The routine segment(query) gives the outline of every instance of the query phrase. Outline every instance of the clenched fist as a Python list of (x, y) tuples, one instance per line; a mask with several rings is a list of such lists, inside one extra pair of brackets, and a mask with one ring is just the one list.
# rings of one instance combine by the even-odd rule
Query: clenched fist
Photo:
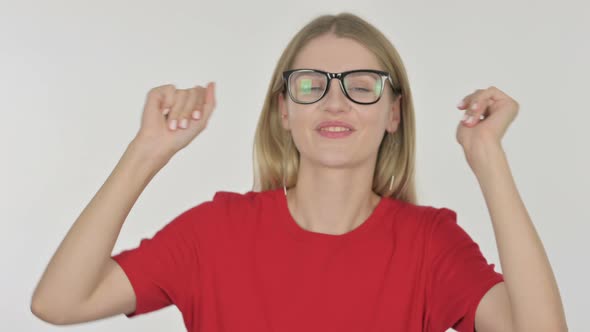
[(198, 86), (188, 89), (177, 89), (174, 85), (168, 84), (151, 89), (147, 95), (141, 121), (141, 127), (134, 140), (153, 151), (154, 156), (170, 158), (177, 152), (187, 146), (195, 137), (201, 133), (206, 126), (216, 104), (215, 97), (215, 82), (210, 82), (206, 88)]

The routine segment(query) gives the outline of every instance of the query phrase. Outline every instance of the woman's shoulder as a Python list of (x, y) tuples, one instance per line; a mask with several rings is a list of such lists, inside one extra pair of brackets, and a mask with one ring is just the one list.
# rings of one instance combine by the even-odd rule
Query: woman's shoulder
[(274, 207), (278, 201), (279, 190), (257, 191), (252, 190), (244, 192), (225, 190), (218, 190), (213, 194), (211, 198), (189, 209), (188, 213), (195, 215), (206, 215), (210, 219), (219, 220), (236, 217), (240, 219), (258, 214), (262, 210), (274, 210)]
[(246, 208), (249, 207), (253, 207), (260, 203), (264, 201), (274, 200), (276, 197), (277, 190), (257, 191), (249, 190), (251, 191), (241, 192), (224, 190), (220, 190), (215, 192), (211, 201), (213, 203), (216, 205), (228, 207), (230, 206), (234, 208), (242, 207)]
[(448, 207), (422, 203), (415, 203), (389, 198), (396, 207), (396, 218), (397, 222), (409, 227), (432, 228), (438, 221), (452, 219), (456, 220), (456, 212)]
[(242, 221), (251, 216), (256, 215), (256, 211), (264, 204), (260, 204), (270, 198), (269, 193), (252, 191), (242, 192), (223, 190), (218, 190), (209, 198), (191, 206), (175, 217), (173, 223), (187, 230), (186, 227), (192, 228), (201, 233), (206, 232), (211, 229), (216, 229), (224, 225), (233, 223), (233, 219)]

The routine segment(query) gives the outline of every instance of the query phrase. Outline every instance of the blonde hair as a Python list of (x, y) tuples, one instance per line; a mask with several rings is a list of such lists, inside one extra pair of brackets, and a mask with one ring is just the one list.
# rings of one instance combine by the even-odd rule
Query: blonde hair
[[(394, 84), (401, 92), (400, 124), (394, 134), (385, 133), (379, 148), (372, 185), (373, 191), (383, 197), (390, 197), (416, 204), (416, 196), (414, 175), (415, 171), (415, 124), (412, 97), (406, 72), (400, 56), (389, 40), (376, 28), (356, 15), (349, 13), (341, 13), (337, 15), (325, 15), (315, 18), (301, 29), (292, 39), (282, 54), (275, 68), (255, 132), (253, 155), (254, 167), (254, 191), (262, 191), (276, 189), (283, 186), (283, 178), (288, 189), (296, 183), (299, 163), (299, 154), (289, 132), (282, 127), (277, 100), (284, 88), (282, 72), (290, 69), (298, 52), (312, 39), (330, 33), (340, 37), (352, 39), (362, 44), (374, 54), (384, 69), (390, 73)], [(392, 190), (389, 190), (391, 175), (395, 175)]]

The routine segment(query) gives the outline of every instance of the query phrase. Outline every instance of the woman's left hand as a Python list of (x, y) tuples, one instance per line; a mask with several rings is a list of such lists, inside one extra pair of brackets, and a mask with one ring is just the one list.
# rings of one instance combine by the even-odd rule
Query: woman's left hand
[[(457, 128), (456, 139), (463, 148), (468, 162), (473, 169), (476, 163), (485, 162), (486, 156), (486, 149), (491, 145), (501, 147), (501, 140), (505, 133), (508, 127), (515, 118), (519, 109), (519, 104), (513, 99), (502, 91), (492, 86), (486, 89), (479, 89), (469, 95), (467, 95), (457, 107), (460, 110), (465, 110), (465, 115), (463, 119), (459, 124)], [(471, 122), (467, 122), (469, 118), (471, 115)]]

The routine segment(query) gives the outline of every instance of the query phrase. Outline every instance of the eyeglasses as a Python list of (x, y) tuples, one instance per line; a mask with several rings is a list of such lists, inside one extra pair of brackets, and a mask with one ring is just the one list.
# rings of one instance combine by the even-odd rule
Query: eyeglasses
[(296, 69), (283, 72), (283, 79), (290, 97), (295, 103), (304, 104), (311, 104), (320, 100), (327, 94), (330, 85), (331, 79), (336, 78), (340, 81), (340, 87), (346, 97), (355, 103), (364, 105), (373, 104), (379, 101), (383, 93), (384, 87), (386, 79), (391, 85), (395, 94), (401, 93), (401, 89), (394, 86), (390, 73), (382, 71), (369, 69), (363, 69), (334, 73), (311, 69)]

